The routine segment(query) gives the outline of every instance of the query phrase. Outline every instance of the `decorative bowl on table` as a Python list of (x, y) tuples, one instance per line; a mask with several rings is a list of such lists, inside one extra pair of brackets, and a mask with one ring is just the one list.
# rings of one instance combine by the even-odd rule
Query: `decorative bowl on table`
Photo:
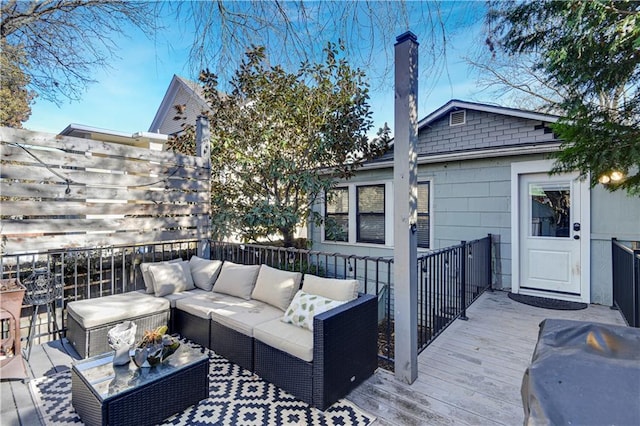
[(132, 358), (137, 367), (143, 368), (156, 366), (173, 354), (178, 348), (181, 345), (177, 338), (166, 334), (168, 326), (161, 326), (154, 330), (149, 330), (145, 331), (143, 338), (136, 346), (133, 352)]

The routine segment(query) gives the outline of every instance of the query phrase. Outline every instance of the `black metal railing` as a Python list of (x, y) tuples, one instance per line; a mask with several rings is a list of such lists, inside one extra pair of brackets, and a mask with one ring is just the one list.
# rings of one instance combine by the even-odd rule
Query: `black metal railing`
[(372, 257), (323, 252), (309, 250), (268, 246), (256, 244), (242, 244), (222, 242), (211, 242), (211, 258), (245, 264), (264, 264), (280, 269), (312, 274), (324, 277), (335, 278), (349, 278), (358, 280), (360, 284), (359, 292), (377, 295), (378, 299), (378, 339), (379, 357), (383, 366), (392, 369), (393, 357), (393, 327), (392, 308), (393, 292), (391, 284), (393, 275), (393, 259), (389, 257)]
[[(127, 292), (144, 288), (140, 263), (182, 258), (186, 260), (197, 253), (197, 240), (186, 240), (95, 248), (73, 249), (1, 256), (2, 278), (18, 278), (24, 281), (34, 270), (48, 269), (57, 282), (63, 283), (62, 299), (56, 301), (58, 315), (57, 322), (65, 330), (65, 305), (71, 301)], [(250, 244), (210, 242), (210, 258), (246, 264), (264, 264), (284, 270), (297, 271), (332, 278), (352, 278), (359, 281), (361, 292), (378, 295), (378, 354), (381, 366), (392, 370), (394, 360), (393, 257), (361, 256)], [(418, 345), (420, 352), (457, 317), (466, 318), (466, 308), (486, 289), (491, 287), (491, 236), (435, 251), (419, 258), (417, 266), (420, 285), (418, 291)], [(37, 335), (38, 343), (51, 340), (53, 318), (47, 313), (41, 320)], [(32, 313), (32, 306), (23, 306), (22, 318), (29, 318)], [(21, 328), (28, 328), (28, 322), (21, 321)]]
[[(181, 241), (159, 242), (131, 245), (114, 246), (98, 248), (78, 248), (23, 254), (3, 254), (0, 258), (0, 263), (3, 279), (14, 278), (24, 281), (35, 271), (48, 270), (56, 283), (62, 283), (63, 288), (61, 296), (53, 305), (59, 308), (64, 308), (71, 301), (127, 292), (144, 288), (144, 284), (139, 266), (143, 262), (150, 262), (180, 258), (187, 260), (197, 252), (197, 240), (183, 240)], [(38, 333), (36, 337), (44, 339), (38, 341), (48, 341), (52, 332), (51, 326), (55, 322), (49, 312), (39, 317)], [(66, 330), (65, 309), (58, 309), (57, 324), (62, 324), (61, 329)], [(22, 309), (21, 318), (30, 317), (34, 306), (26, 305)], [(21, 329), (28, 327), (28, 323), (21, 320)]]
[(628, 325), (634, 327), (640, 327), (640, 250), (634, 250), (617, 241), (614, 237), (612, 240), (612, 270), (613, 292), (613, 307), (619, 309)]
[(466, 309), (486, 290), (491, 288), (491, 235), (484, 238), (469, 242), (463, 241), (458, 245), (438, 250), (418, 258), (418, 275), (419, 279), (418, 300), (418, 349), (420, 353), (452, 322), (457, 318), (466, 319)]

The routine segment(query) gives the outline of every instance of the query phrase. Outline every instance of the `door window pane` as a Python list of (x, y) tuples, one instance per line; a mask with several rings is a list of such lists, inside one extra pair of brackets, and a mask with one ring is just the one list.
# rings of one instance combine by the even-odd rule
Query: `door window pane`
[(570, 233), (570, 223), (571, 219), (570, 212), (571, 199), (570, 194), (570, 187), (568, 183), (561, 183), (557, 184), (529, 184), (529, 194), (531, 201), (531, 223), (530, 236), (568, 238)]

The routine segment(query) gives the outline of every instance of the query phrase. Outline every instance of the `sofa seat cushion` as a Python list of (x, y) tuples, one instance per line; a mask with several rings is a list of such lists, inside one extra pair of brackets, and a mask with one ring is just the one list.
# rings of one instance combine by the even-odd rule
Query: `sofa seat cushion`
[(187, 291), (169, 294), (162, 297), (167, 299), (170, 303), (171, 308), (175, 308), (177, 300), (178, 300), (198, 295), (203, 294), (210, 294), (211, 292), (199, 288), (195, 288), (195, 289)]
[(279, 318), (255, 326), (253, 331), (254, 338), (272, 347), (280, 350), (308, 362), (313, 362), (313, 333), (307, 329), (283, 322)]
[(241, 299), (219, 293), (205, 291), (195, 295), (194, 291), (190, 291), (188, 297), (180, 298), (176, 299), (175, 304), (175, 308), (193, 315), (200, 318), (206, 319), (210, 319), (211, 315), (211, 310), (216, 306), (226, 306), (219, 303), (228, 298), (229, 299), (239, 301)]
[(247, 336), (253, 337), (253, 330), (255, 326), (271, 320), (281, 318), (283, 313), (280, 309), (256, 300), (244, 300), (236, 298), (235, 300), (226, 300), (216, 303), (211, 312), (211, 320), (217, 323)]
[(71, 315), (83, 328), (88, 329), (102, 325), (125, 320), (141, 316), (150, 315), (170, 309), (170, 302), (164, 298), (148, 294), (143, 290), (124, 293), (70, 302), (67, 306), (68, 315)]

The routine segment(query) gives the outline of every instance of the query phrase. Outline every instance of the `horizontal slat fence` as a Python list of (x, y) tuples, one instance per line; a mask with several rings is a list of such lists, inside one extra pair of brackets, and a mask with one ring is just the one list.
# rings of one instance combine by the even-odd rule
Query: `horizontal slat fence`
[(1, 254), (12, 254), (83, 247), (105, 247), (154, 241), (167, 241), (208, 238), (210, 222), (210, 163), (207, 131), (206, 144), (199, 144), (201, 156), (196, 157), (80, 138), (66, 137), (17, 129), (0, 128), (0, 220)]

